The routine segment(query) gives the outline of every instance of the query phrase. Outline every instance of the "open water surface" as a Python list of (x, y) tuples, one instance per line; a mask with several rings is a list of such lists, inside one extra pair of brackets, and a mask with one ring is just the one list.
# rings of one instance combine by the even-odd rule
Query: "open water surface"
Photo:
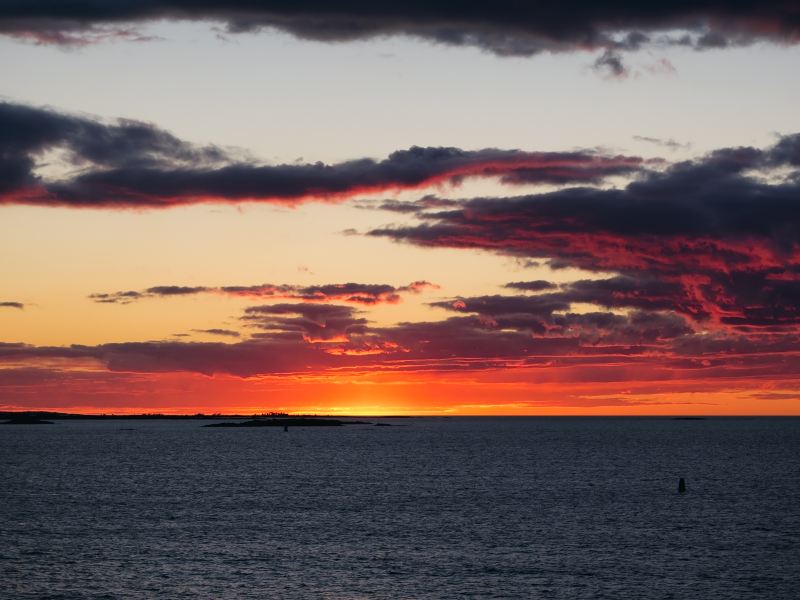
[[(354, 425), (338, 428), (247, 429), (201, 428), (206, 421), (62, 421), (50, 426), (4, 426), (0, 428), (0, 598), (98, 599), (103, 598), (475, 598), (742, 599), (797, 600), (800, 596), (800, 418), (714, 418), (698, 421), (646, 418), (417, 418), (380, 420), (396, 427)], [(678, 477), (686, 478), (688, 493), (677, 494)]]

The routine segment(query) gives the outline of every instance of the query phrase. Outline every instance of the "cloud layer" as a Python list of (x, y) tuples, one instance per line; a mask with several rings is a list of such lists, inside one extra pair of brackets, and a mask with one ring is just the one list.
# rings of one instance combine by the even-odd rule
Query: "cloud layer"
[[(372, 231), (370, 235), (423, 247), (485, 250), (555, 269), (574, 267), (593, 275), (561, 284), (538, 276), (506, 283), (501, 293), (451, 297), (430, 303), (435, 319), (375, 326), (366, 310), (436, 286), (421, 280), (402, 286), (355, 283), (300, 285), (193, 286), (163, 285), (140, 290), (95, 293), (90, 298), (99, 303), (125, 304), (146, 299), (213, 294), (256, 300), (239, 315), (240, 329), (199, 328), (193, 331), (227, 341), (206, 342), (161, 340), (64, 347), (0, 344), (0, 370), (35, 369), (44, 376), (63, 368), (140, 374), (186, 373), (240, 377), (336, 377), (342, 374), (491, 372), (524, 373), (527, 380), (548, 382), (783, 381), (800, 376), (800, 135), (784, 136), (769, 148), (722, 148), (698, 159), (671, 164), (592, 152), (551, 153), (493, 149), (417, 148), (399, 151), (382, 160), (362, 159), (331, 165), (262, 165), (218, 147), (189, 144), (149, 124), (130, 121), (106, 122), (13, 104), (0, 104), (0, 202), (76, 207), (149, 208), (204, 202), (339, 200), (370, 192), (413, 189), (475, 177), (495, 178), (507, 184), (557, 184), (557, 191), (497, 198), (450, 199), (427, 196), (415, 202), (385, 201), (368, 204), (391, 212), (404, 222)], [(609, 177), (628, 176), (623, 187), (611, 187)], [(22, 309), (23, 304), (6, 300), (0, 307)]]
[[(57, 3), (44, 0), (6, 0), (0, 3), (0, 33), (41, 43), (86, 44), (110, 38), (143, 39), (132, 27), (141, 22), (160, 20), (206, 21), (223, 25), (229, 33), (251, 32), (263, 29), (278, 29), (299, 38), (329, 43), (401, 35), (451, 46), (473, 46), (501, 56), (530, 56), (538, 53), (603, 49), (611, 53), (656, 45), (680, 45), (700, 49), (752, 44), (756, 41), (796, 43), (800, 37), (800, 9), (796, 2), (776, 1), (701, 2), (684, 3), (671, 1), (598, 3), (589, 1), (520, 3), (515, 1), (450, 3), (440, 1), (385, 3), (359, 1), (343, 3), (297, 2), (252, 2), (244, 0), (221, 2), (156, 0), (132, 2), (118, 0), (98, 3), (65, 2)], [(615, 60), (614, 54), (605, 54), (606, 62)]]
[[(329, 165), (323, 163), (268, 165), (240, 158), (217, 147), (192, 145), (148, 123), (124, 120), (109, 123), (17, 104), (0, 103), (0, 203), (93, 208), (160, 208), (204, 202), (235, 202), (250, 201), (294, 204), (312, 199), (335, 201), (363, 194), (422, 188), (445, 183), (457, 183), (468, 177), (496, 178), (510, 184), (533, 184), (596, 183), (610, 176), (628, 174), (641, 169), (646, 162), (637, 157), (611, 156), (595, 152), (528, 152), (520, 150), (485, 149), (472, 151), (449, 147), (417, 147), (396, 151), (383, 160), (365, 158)], [(55, 167), (43, 159), (55, 155), (62, 159), (62, 175), (41, 175), (42, 167)]]
[[(419, 223), (378, 229), (370, 234), (427, 247), (478, 248), (529, 259), (547, 259), (551, 267), (572, 267), (620, 276), (604, 282), (579, 282), (570, 289), (574, 299), (612, 307), (619, 306), (673, 310), (696, 320), (709, 320), (721, 326), (746, 330), (769, 330), (796, 329), (800, 321), (800, 135), (785, 136), (769, 149), (731, 148), (718, 150), (698, 160), (676, 163), (663, 172), (651, 172), (621, 189), (573, 187), (554, 192), (507, 198), (480, 198), (452, 202), (443, 210), (420, 207), (416, 212)], [(511, 287), (526, 289), (522, 283)]]
[[(108, 369), (148, 372), (184, 371), (248, 376), (351, 371), (449, 371), (569, 366), (572, 378), (617, 377), (620, 363), (642, 370), (629, 377), (670, 377), (679, 372), (703, 372), (703, 376), (727, 378), (781, 376), (796, 372), (796, 352), (800, 323), (800, 135), (781, 137), (771, 148), (726, 148), (655, 171), (636, 158), (624, 167), (636, 169), (637, 177), (621, 189), (579, 183), (553, 192), (514, 197), (457, 200), (428, 197), (413, 203), (390, 201), (378, 206), (416, 219), (416, 223), (377, 229), (370, 234), (427, 247), (483, 249), (535, 262), (546, 261), (552, 268), (575, 267), (597, 274), (592, 278), (558, 284), (542, 279), (508, 282), (504, 294), (452, 298), (431, 303), (432, 308), (447, 311), (443, 319), (375, 327), (363, 309), (434, 286), (422, 280), (403, 286), (351, 283), (302, 286), (270, 284), (250, 286), (155, 286), (147, 289), (93, 294), (91, 299), (103, 303), (127, 303), (147, 298), (220, 294), (272, 302), (246, 308), (240, 319), (250, 337), (230, 343), (155, 341), (66, 348), (6, 345), (5, 356), (98, 361)], [(32, 109), (30, 121), (15, 124), (3, 149), (25, 148), (33, 156), (57, 138), (77, 164), (84, 160), (114, 173), (119, 164), (133, 163), (148, 171), (154, 164), (225, 161), (225, 154), (212, 147), (198, 149), (146, 125), (124, 122), (109, 126)], [(531, 164), (500, 161), (503, 151), (464, 152), (453, 149), (417, 149), (380, 162), (366, 161), (348, 190), (361, 187), (365, 172), (382, 180), (404, 181), (407, 160), (431, 179), (478, 172), (529, 178)], [(565, 155), (527, 154), (547, 163), (545, 169), (564, 168)], [(204, 329), (199, 332), (235, 339), (234, 330)], [(42, 117), (55, 119), (42, 131), (30, 125)], [(3, 160), (19, 156), (6, 149)]]
[(159, 298), (205, 294), (213, 294), (254, 299), (289, 299), (310, 302), (332, 302), (337, 301), (363, 305), (392, 304), (400, 302), (402, 293), (418, 294), (427, 289), (438, 289), (437, 285), (421, 280), (397, 287), (386, 284), (372, 284), (352, 283), (309, 285), (305, 286), (285, 284), (263, 284), (247, 286), (222, 286), (218, 287), (198, 286), (181, 286), (173, 285), (155, 286), (139, 291), (132, 290), (109, 293), (94, 293), (88, 297), (98, 303), (113, 304), (127, 304), (147, 298)]
[[(528, 295), (497, 295), (468, 297), (436, 302), (434, 306), (451, 314), (442, 320), (402, 323), (376, 328), (360, 308), (331, 304), (285, 303), (248, 307), (240, 319), (254, 333), (247, 339), (230, 343), (157, 341), (103, 344), (95, 346), (39, 347), (21, 344), (0, 344), (0, 364), (35, 366), (58, 364), (87, 367), (87, 360), (113, 371), (140, 373), (192, 372), (206, 375), (225, 374), (240, 377), (271, 376), (314, 377), (366, 373), (437, 373), (497, 370), (518, 372), (528, 380), (579, 382), (702, 380), (733, 381), (763, 379), (791, 379), (800, 375), (799, 337), (795, 331), (755, 335), (701, 328), (682, 315), (670, 310), (633, 309), (618, 313), (598, 307), (591, 312), (573, 312), (570, 288), (562, 292)], [(208, 330), (211, 334), (228, 335), (218, 330)]]

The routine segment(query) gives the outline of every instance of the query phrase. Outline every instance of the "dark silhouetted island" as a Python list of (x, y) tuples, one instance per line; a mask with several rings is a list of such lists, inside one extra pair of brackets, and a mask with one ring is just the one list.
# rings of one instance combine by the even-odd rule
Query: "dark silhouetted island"
[[(154, 413), (134, 414), (91, 414), (65, 413), (49, 411), (0, 411), (0, 424), (12, 425), (17, 424), (54, 424), (50, 419), (57, 421), (86, 420), (102, 420), (127, 421), (150, 420), (212, 420), (217, 422), (203, 426), (212, 427), (292, 427), (362, 425), (390, 426), (390, 424), (371, 421), (357, 420), (358, 416), (351, 416), (350, 420), (336, 419), (310, 414), (298, 414), (292, 415), (282, 412), (264, 412), (256, 414), (223, 414), (219, 413), (171, 414)], [(411, 418), (405, 416), (391, 416), (385, 418)], [(131, 430), (130, 428), (120, 428), (121, 432)]]
[(330, 426), (337, 426), (357, 424), (371, 425), (372, 423), (364, 421), (345, 421), (334, 419), (312, 418), (273, 418), (271, 419), (252, 419), (241, 422), (230, 422), (214, 423), (205, 425), (202, 427), (297, 427)]
[(55, 424), (51, 421), (44, 420), (36, 416), (28, 415), (19, 415), (11, 418), (7, 421), (0, 423), (0, 424), (5, 425), (44, 425)]

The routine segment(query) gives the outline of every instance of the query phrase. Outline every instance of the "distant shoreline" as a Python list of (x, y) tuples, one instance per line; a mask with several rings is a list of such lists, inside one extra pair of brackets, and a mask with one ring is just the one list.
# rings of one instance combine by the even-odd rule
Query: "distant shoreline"
[(263, 419), (402, 419), (429, 418), (441, 419), (458, 418), (494, 418), (521, 419), (530, 418), (583, 419), (609, 418), (620, 419), (655, 419), (685, 421), (699, 421), (713, 419), (791, 418), (800, 418), (796, 415), (391, 415), (360, 415), (356, 413), (345, 415), (280, 413), (280, 412), (249, 414), (196, 413), (188, 414), (143, 413), (133, 414), (116, 414), (112, 413), (98, 414), (75, 413), (48, 411), (0, 411), (0, 420), (30, 418), (64, 420), (236, 420)]
[[(211, 414), (202, 413), (188, 414), (169, 414), (153, 413), (131, 414), (96, 414), (66, 413), (47, 411), (0, 411), (0, 420), (30, 418), (68, 420), (220, 420), (263, 419), (280, 419), (284, 420), (311, 419), (349, 418), (362, 417), (358, 415), (334, 415), (271, 413), (247, 414), (221, 414), (217, 413)], [(392, 418), (416, 418), (408, 415), (384, 415), (380, 416), (370, 416), (371, 419)]]

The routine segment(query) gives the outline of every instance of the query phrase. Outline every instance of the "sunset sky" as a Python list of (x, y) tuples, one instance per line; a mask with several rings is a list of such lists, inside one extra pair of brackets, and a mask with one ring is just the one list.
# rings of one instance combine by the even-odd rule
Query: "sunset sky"
[(452, 3), (113, 1), (103, 3), (0, 0), (0, 409), (87, 412), (242, 413), (278, 411), (330, 414), (632, 414), (800, 414), (800, 6), (797, 2), (675, 3), (508, 2)]

